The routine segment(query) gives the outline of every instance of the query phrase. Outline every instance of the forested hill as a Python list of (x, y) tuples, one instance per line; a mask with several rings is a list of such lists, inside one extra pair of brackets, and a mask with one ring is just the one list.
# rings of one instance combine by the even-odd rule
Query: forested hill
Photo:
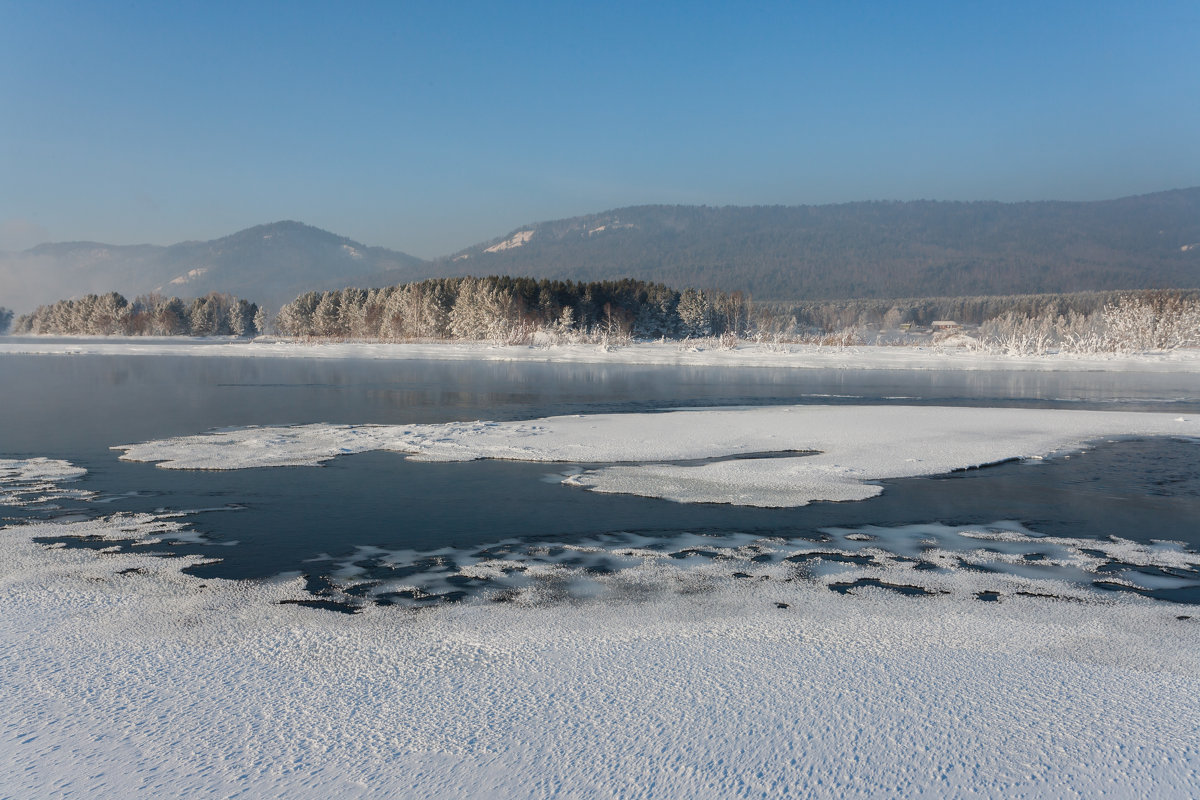
[(135, 245), (124, 246), (87, 242), (45, 244), (19, 253), (0, 253), (0, 304), (22, 311), (63, 298), (116, 291), (131, 298), (148, 293), (196, 297), (215, 291), (251, 298), (274, 310), (306, 290), (333, 289), (360, 282), (369, 274), (410, 270), (428, 262), (403, 253), (366, 245), (299, 222), (285, 221), (250, 228), (216, 240), (185, 242), (169, 246)]
[(967, 295), (1200, 286), (1200, 187), (1099, 202), (860, 202), (837, 205), (785, 207), (641, 206), (525, 226), (502, 237), (439, 260), (440, 274), (514, 274), (589, 281), (631, 276), (670, 284), (746, 291), (759, 299), (800, 300), (830, 298)]

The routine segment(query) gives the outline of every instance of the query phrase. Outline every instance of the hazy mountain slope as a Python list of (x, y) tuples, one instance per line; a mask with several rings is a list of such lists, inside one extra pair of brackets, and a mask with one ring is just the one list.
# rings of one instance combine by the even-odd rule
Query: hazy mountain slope
[(0, 253), (0, 304), (24, 313), (39, 305), (70, 297), (119, 290), (127, 292), (132, 288), (163, 280), (158, 264), (159, 257), (166, 248), (148, 245), (116, 246), (92, 242), (67, 242), (41, 245), (19, 253)]
[(212, 291), (228, 292), (276, 308), (305, 290), (340, 288), (377, 273), (403, 274), (426, 263), (408, 254), (363, 245), (346, 238), (296, 222), (279, 222), (243, 230), (228, 237), (206, 242), (187, 242), (165, 247), (144, 245), (116, 246), (93, 243), (45, 244), (21, 253), (0, 255), (0, 303), (25, 312), (37, 305), (92, 292), (119, 291), (129, 297), (151, 291), (197, 297)]
[(643, 206), (525, 226), (484, 244), (429, 262), (395, 251), (368, 246), (298, 222), (279, 222), (247, 229), (221, 239), (162, 247), (72, 243), (43, 245), (21, 253), (0, 255), (0, 304), (21, 312), (62, 298), (117, 290), (129, 297), (154, 290), (188, 297), (224, 291), (276, 308), (306, 290), (388, 285), (437, 276), (510, 274), (589, 281), (631, 277), (673, 285), (746, 291), (759, 299), (804, 300), (808, 299), (1012, 294), (1165, 287), (1200, 288), (1200, 187), (1099, 202), (867, 202), (825, 206), (767, 207)]
[(434, 263), (440, 274), (513, 274), (591, 280), (631, 276), (673, 284), (745, 290), (762, 299), (794, 299), (1031, 293), (1105, 289), (1200, 286), (1200, 247), (1187, 247), (1200, 242), (1200, 187), (1100, 202), (867, 202), (825, 206), (750, 207), (640, 206), (527, 226)]
[(165, 293), (197, 294), (215, 290), (233, 293), (274, 307), (292, 299), (301, 292), (313, 289), (341, 288), (365, 275), (385, 270), (402, 272), (422, 263), (420, 259), (384, 248), (368, 247), (347, 238), (296, 222), (281, 222), (254, 227), (214, 241), (173, 245), (164, 254), (163, 263), (169, 266), (171, 278), (154, 288)]

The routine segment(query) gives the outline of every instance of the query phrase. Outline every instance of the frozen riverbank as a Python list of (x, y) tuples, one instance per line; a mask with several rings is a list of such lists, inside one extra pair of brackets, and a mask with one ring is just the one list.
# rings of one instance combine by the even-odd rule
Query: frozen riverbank
[(209, 339), (93, 337), (64, 338), (0, 337), (0, 354), (87, 355), (185, 355), (325, 359), (330, 358), (526, 362), (550, 362), (597, 364), (762, 367), (802, 369), (1032, 370), (1161, 372), (1200, 371), (1200, 350), (1181, 350), (1159, 353), (1100, 356), (1056, 355), (1008, 357), (951, 347), (828, 346), (739, 344), (735, 349), (722, 349), (709, 343), (651, 342), (607, 349), (595, 345), (531, 346), (503, 346), (475, 343), (398, 344), (355, 342), (296, 342), (261, 339), (252, 341)]
[[(305, 598), (301, 580), (246, 583), (194, 578), (178, 570), (187, 561), (42, 547), (30, 539), (51, 532), (40, 525), (11, 527), (0, 536), (0, 661), (9, 690), (0, 713), (0, 787), (16, 797), (447, 797), (809, 797), (940, 796), (1007, 797), (1194, 796), (1200, 785), (1200, 739), (1194, 698), (1200, 693), (1200, 630), (1188, 607), (1123, 598), (1068, 602), (1026, 596), (986, 604), (954, 594), (909, 599), (868, 585), (847, 596), (810, 583), (681, 576), (672, 566), (649, 562), (623, 579), (628, 591), (596, 601), (526, 605), (474, 603), (415, 612), (372, 605), (354, 617), (283, 604)], [(173, 535), (164, 522), (117, 517), (107, 521), (49, 523), (100, 536)]]

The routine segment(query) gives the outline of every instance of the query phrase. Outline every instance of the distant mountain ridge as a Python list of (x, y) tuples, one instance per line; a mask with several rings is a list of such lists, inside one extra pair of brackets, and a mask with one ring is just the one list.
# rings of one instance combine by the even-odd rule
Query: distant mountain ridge
[(152, 291), (189, 297), (223, 291), (276, 308), (304, 291), (391, 285), (430, 277), (503, 274), (589, 281), (631, 277), (673, 285), (745, 291), (761, 301), (1006, 294), (1200, 286), (1200, 187), (1095, 202), (863, 202), (818, 206), (638, 206), (523, 226), (496, 238), (433, 261), (361, 243), (295, 221), (256, 226), (210, 242), (186, 242), (166, 247), (147, 245), (116, 246), (89, 242), (45, 244), (20, 253), (0, 253), (0, 304), (22, 312), (62, 298), (117, 290), (129, 297)]
[(249, 228), (222, 238), (205, 242), (185, 242), (168, 246), (140, 245), (118, 246), (89, 242), (44, 244), (18, 254), (0, 254), (0, 295), (10, 307), (27, 309), (59, 299), (91, 293), (118, 291), (130, 298), (153, 291), (189, 297), (201, 296), (213, 291), (226, 292), (276, 308), (306, 290), (339, 288), (375, 273), (414, 269), (426, 263), (419, 258), (385, 248), (371, 247), (299, 222), (284, 221)]
[(745, 291), (761, 299), (799, 300), (857, 297), (899, 297), (1027, 293), (1199, 286), (1200, 270), (1200, 187), (1097, 202), (859, 202), (836, 205), (743, 207), (641, 206), (526, 226), (441, 260), (445, 271), (595, 280), (629, 275), (679, 286), (696, 286)]

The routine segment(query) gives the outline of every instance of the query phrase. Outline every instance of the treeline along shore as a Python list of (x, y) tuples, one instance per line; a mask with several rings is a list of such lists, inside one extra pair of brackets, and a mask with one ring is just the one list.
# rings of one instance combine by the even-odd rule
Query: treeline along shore
[(877, 300), (871, 299), (755, 304), (743, 293), (674, 288), (640, 280), (581, 282), (494, 276), (433, 279), (382, 288), (306, 292), (282, 307), (274, 319), (257, 304), (221, 293), (188, 300), (149, 294), (128, 302), (118, 292), (60, 301), (16, 319), (17, 334), (100, 335), (218, 335), (250, 337), (270, 333), (301, 339), (346, 339), (400, 342), (482, 340), (504, 344), (595, 342), (621, 345), (637, 340), (716, 338), (727, 347), (744, 338), (774, 343), (885, 344), (926, 343), (936, 322), (933, 342), (954, 339), (957, 345), (1018, 355), (1051, 352), (1100, 352), (1174, 349), (1200, 345), (1200, 289)]
[(641, 339), (700, 337), (743, 332), (750, 323), (751, 303), (743, 294), (689, 289), (678, 291), (664, 285), (632, 279), (584, 283), (495, 276), (435, 279), (378, 289), (354, 289), (306, 293), (282, 308), (274, 324), (283, 335), (380, 339), (384, 340), (449, 339), (521, 342), (537, 331), (596, 333)]
[(19, 317), (13, 327), (16, 334), (162, 336), (184, 335), (199, 336), (254, 336), (266, 330), (267, 314), (256, 304), (227, 294), (213, 293), (201, 298), (186, 300), (154, 294), (141, 296), (130, 302), (116, 291), (100, 295), (90, 294), (78, 299), (69, 299), (38, 307), (33, 313)]

